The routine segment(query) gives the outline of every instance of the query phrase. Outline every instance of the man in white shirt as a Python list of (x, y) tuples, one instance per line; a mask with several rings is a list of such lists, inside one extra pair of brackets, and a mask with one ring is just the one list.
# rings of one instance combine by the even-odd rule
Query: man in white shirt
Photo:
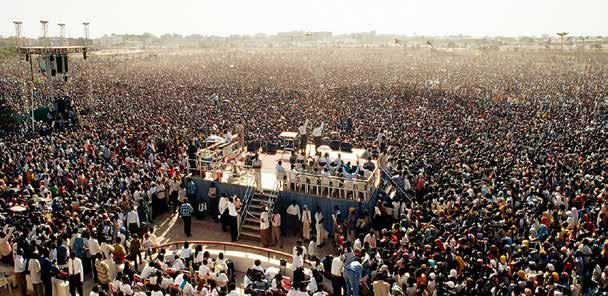
[(33, 254), (28, 263), (28, 271), (29, 271), (33, 288), (34, 296), (44, 296), (44, 287), (41, 278), (41, 265), (39, 259), (39, 255), (37, 251), (33, 253)]
[(298, 127), (298, 133), (300, 137), (300, 150), (304, 151), (305, 152), (306, 151), (307, 137), (307, 131), (308, 119), (307, 119), (304, 124)]
[(205, 279), (210, 276), (211, 276), (211, 269), (208, 265), (208, 261), (207, 259), (203, 259), (203, 261), (198, 270), (198, 276)]
[(227, 212), (228, 206), (228, 199), (226, 195), (224, 194), (223, 193), (219, 201), (218, 206), (222, 231), (225, 232), (228, 230), (226, 228), (228, 224), (228, 210)]
[(90, 257), (93, 274), (94, 281), (97, 282), (97, 273), (95, 268), (96, 258), (98, 253), (101, 253), (101, 247), (97, 239), (95, 238), (96, 234), (92, 233), (86, 242), (87, 248), (91, 257)]
[(231, 233), (231, 239), (233, 242), (237, 240), (238, 234), (237, 215), (238, 215), (235, 204), (234, 203), (234, 197), (230, 197), (227, 207), (228, 207), (229, 220)]
[(287, 222), (294, 234), (295, 235), (297, 236), (299, 231), (299, 223), (301, 219), (300, 207), (299, 206), (295, 201), (292, 201), (292, 202), (288, 207), (286, 210), (287, 216)]
[(263, 189), (262, 184), (262, 176), (261, 174), (262, 162), (260, 159), (258, 154), (256, 153), (252, 162), (252, 167), (254, 171), (254, 180), (256, 184), (256, 189), (261, 193)]
[(131, 207), (131, 209), (127, 214), (127, 224), (129, 231), (131, 235), (136, 234), (140, 235), (139, 234), (139, 230), (140, 224), (139, 216), (137, 212), (134, 207)]
[(276, 177), (277, 185), (279, 188), (283, 188), (285, 185), (286, 175), (286, 171), (284, 167), (282, 166), (282, 162), (283, 161), (279, 160), (275, 168)]
[(76, 296), (76, 292), (77, 290), (79, 295), (83, 295), (83, 287), (84, 275), (83, 266), (82, 262), (80, 258), (76, 257), (74, 252), (72, 252), (68, 261), (69, 281), (69, 287), (71, 296)]
[(342, 249), (340, 249), (337, 255), (333, 258), (331, 268), (331, 273), (332, 277), (331, 279), (333, 291), (332, 295), (336, 295), (338, 296), (342, 295), (342, 290), (345, 284), (343, 277), (342, 278), (343, 272), (343, 262), (341, 257), (343, 253)]
[(18, 287), (22, 294), (20, 295), (27, 295), (26, 292), (27, 288), (26, 275), (25, 270), (26, 272), (26, 264), (25, 260), (23, 256), (23, 250), (17, 248), (17, 244), (13, 244), (13, 250), (15, 250), (14, 261), (14, 268), (16, 283)]
[(368, 243), (371, 248), (376, 248), (376, 238), (375, 234), (373, 230), (369, 230), (371, 231), (364, 237), (364, 243)]
[(292, 264), (292, 269), (294, 270), (300, 267), (303, 267), (304, 259), (303, 251), (302, 247), (297, 247), (296, 252), (297, 253), (293, 255)]
[(177, 271), (180, 271), (186, 268), (186, 267), (182, 259), (178, 257), (177, 256), (173, 264), (172, 268)]
[(154, 263), (155, 262), (151, 261), (142, 269), (141, 276), (142, 279), (147, 279), (153, 274), (156, 272), (156, 268), (154, 267)]
[(321, 139), (322, 133), (324, 126), (324, 122), (322, 122), (320, 126), (314, 129), (312, 133), (313, 139), (314, 145), (315, 143), (315, 148), (318, 148), (321, 144)]
[(268, 241), (269, 234), (270, 222), (269, 220), (268, 207), (266, 206), (260, 216), (260, 235), (262, 246), (265, 248), (267, 248), (269, 244), (269, 239)]

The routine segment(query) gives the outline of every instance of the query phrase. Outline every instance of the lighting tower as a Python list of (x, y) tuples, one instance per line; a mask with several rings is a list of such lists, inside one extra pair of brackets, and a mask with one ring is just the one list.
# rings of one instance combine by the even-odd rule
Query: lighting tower
[(84, 45), (86, 46), (88, 45), (89, 33), (89, 22), (83, 22), (84, 36)]
[(40, 23), (41, 23), (42, 33), (42, 40), (43, 44), (42, 45), (43, 47), (47, 47), (49, 46), (48, 33), (48, 21), (44, 20), (41, 20)]
[(59, 23), (58, 25), (60, 29), (60, 45), (63, 46), (65, 45), (65, 24), (63, 23)]
[(558, 32), (560, 33), (556, 33), (559, 37), (560, 35), (561, 41), (561, 49), (563, 50), (564, 37), (570, 33), (567, 32)]
[(22, 21), (13, 21), (13, 22), (15, 26), (16, 36), (15, 34), (16, 47), (20, 47), (21, 46), (22, 28)]

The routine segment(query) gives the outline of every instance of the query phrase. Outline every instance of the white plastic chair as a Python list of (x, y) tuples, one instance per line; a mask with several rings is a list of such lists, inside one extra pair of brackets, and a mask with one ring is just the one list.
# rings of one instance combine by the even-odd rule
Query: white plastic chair
[(325, 188), (327, 191), (327, 196), (331, 196), (331, 194), (333, 191), (331, 187), (330, 177), (322, 176), (320, 180), (321, 180), (320, 185), (320, 192), (322, 196)]
[(299, 189), (305, 191), (303, 192), (307, 192), (308, 190), (306, 179), (307, 179), (305, 175), (299, 174), (297, 176), (297, 185)]
[(356, 198), (354, 199), (358, 199), (359, 195), (362, 195), (365, 202), (368, 198), (368, 193), (367, 184), (364, 182), (356, 182), (355, 184), (356, 194)]
[(290, 187), (290, 190), (293, 185), (294, 191), (296, 191), (299, 189), (297, 188), (298, 184), (298, 178), (299, 178), (297, 174), (291, 171), (289, 173), (289, 185), (290, 183), (289, 189)]
[(355, 196), (356, 195), (354, 189), (354, 182), (351, 180), (344, 180), (343, 186), (344, 196), (345, 199), (349, 197), (348, 196), (349, 190), (353, 195), (353, 200)]
[(276, 175), (276, 179), (277, 185), (280, 190), (282, 190), (285, 185), (284, 178), (286, 174), (283, 170), (282, 172), (277, 172)]
[(320, 180), (318, 177), (314, 176), (308, 176), (308, 180), (307, 193), (309, 193), (314, 189), (316, 189), (316, 195), (319, 195), (319, 187)]

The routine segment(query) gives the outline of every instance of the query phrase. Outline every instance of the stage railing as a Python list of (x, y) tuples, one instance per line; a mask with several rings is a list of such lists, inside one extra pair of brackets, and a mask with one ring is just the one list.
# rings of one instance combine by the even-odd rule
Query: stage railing
[[(329, 190), (350, 190), (356, 193), (366, 192), (364, 195), (366, 201), (369, 199), (376, 186), (379, 176), (379, 168), (376, 166), (369, 176), (363, 179), (356, 176), (351, 179), (345, 177), (335, 176), (325, 176), (318, 174), (285, 171), (287, 178), (287, 186), (284, 186), (283, 191), (291, 191), (291, 185), (298, 186), (319, 186), (320, 189), (326, 188)], [(307, 182), (314, 177), (319, 183), (315, 184), (305, 183), (303, 182)], [(346, 182), (352, 182), (352, 189), (345, 188)], [(324, 178), (328, 179), (330, 185), (323, 185), (322, 183)], [(292, 175), (300, 180), (292, 180)], [(360, 187), (361, 185), (365, 186), (361, 191)], [(353, 199), (357, 200), (356, 196), (353, 196)], [(305, 181), (301, 181), (303, 177)]]
[[(353, 199), (358, 201), (359, 192), (363, 194), (365, 201), (369, 200), (382, 174), (377, 164), (367, 178), (360, 178), (358, 174), (351, 179), (341, 176), (336, 176), (332, 175), (328, 176), (306, 172), (293, 172), (287, 169), (283, 172), (287, 180), (278, 180), (279, 176), (277, 174), (276, 169), (261, 169), (261, 174), (270, 174), (275, 176), (275, 185), (280, 182), (284, 185), (272, 188), (281, 191), (293, 191), (297, 192), (299, 190), (292, 190), (291, 185), (295, 185), (299, 188), (303, 186), (317, 186), (321, 189), (325, 189), (338, 192), (347, 191), (355, 193)], [(253, 178), (254, 170), (251, 166), (245, 164), (241, 161), (237, 160), (231, 161), (211, 161), (198, 158), (196, 160), (196, 169), (202, 178), (206, 178), (206, 172), (211, 172), (213, 180), (218, 180), (225, 174), (236, 174), (245, 175), (250, 178), (245, 182), (238, 182), (242, 185), (249, 184)], [(313, 178), (319, 182), (315, 184), (307, 183)], [(328, 178), (329, 188), (323, 182), (324, 178)], [(352, 188), (346, 188), (345, 185), (352, 181)], [(300, 181), (291, 179), (293, 174)], [(228, 183), (233, 183), (233, 179), (229, 179)], [(309, 194), (320, 195), (313, 192), (308, 192)], [(337, 198), (341, 198), (339, 193)]]
[[(197, 245), (202, 245), (204, 250), (219, 250), (224, 252), (225, 255), (227, 251), (233, 251), (244, 250), (248, 253), (261, 256), (265, 256), (268, 263), (271, 260), (284, 260), (287, 262), (291, 262), (293, 256), (291, 254), (267, 248), (260, 247), (230, 242), (212, 241), (187, 241), (189, 243), (189, 247), (194, 250)], [(161, 249), (176, 251), (181, 249), (186, 241), (175, 241), (157, 246), (153, 248), (153, 252), (157, 252)], [(310, 265), (310, 261), (305, 260), (305, 264)]]
[(239, 230), (237, 235), (240, 237), (241, 230), (243, 225), (245, 221), (246, 216), (248, 212), (249, 206), (254, 195), (255, 191), (255, 187), (253, 187), (254, 179), (250, 178), (248, 182), (248, 186), (243, 199), (243, 206), (239, 214), (240, 216), (239, 226), (238, 230)]
[(240, 174), (251, 175), (252, 171), (251, 172), (252, 167), (241, 162), (237, 160), (225, 161), (214, 161), (204, 160), (200, 158), (195, 159), (196, 167), (189, 170), (195, 169), (199, 175), (203, 178), (205, 178), (205, 173), (210, 172), (214, 174), (213, 179), (218, 179), (218, 174), (223, 174), (227, 172), (234, 175), (236, 173)]
[(391, 184), (394, 188), (411, 203), (413, 200), (410, 195), (410, 194), (405, 191), (393, 178), (393, 175), (385, 169), (381, 169), (381, 173), (384, 177), (385, 182), (387, 182)]

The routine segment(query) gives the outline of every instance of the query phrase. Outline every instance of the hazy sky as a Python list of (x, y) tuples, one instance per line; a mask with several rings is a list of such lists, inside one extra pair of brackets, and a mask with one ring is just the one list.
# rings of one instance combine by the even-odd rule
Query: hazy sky
[(411, 35), (434, 35), (461, 34), (480, 36), (506, 35), (510, 36), (552, 34), (558, 31), (565, 31), (575, 35), (608, 35), (608, 0), (364, 0), (185, 0), (2, 0), (0, 12), (0, 36), (14, 36), (13, 20), (24, 21), (24, 34), (31, 37), (40, 36), (40, 19), (49, 19), (49, 36), (58, 35), (57, 23), (66, 22), (66, 36), (82, 37), (82, 21), (89, 21), (91, 36), (95, 37), (111, 33), (138, 33), (149, 32), (157, 35), (167, 33), (215, 35), (250, 34), (259, 32), (272, 33), (290, 30), (352, 32), (375, 30), (379, 33), (397, 33)]

